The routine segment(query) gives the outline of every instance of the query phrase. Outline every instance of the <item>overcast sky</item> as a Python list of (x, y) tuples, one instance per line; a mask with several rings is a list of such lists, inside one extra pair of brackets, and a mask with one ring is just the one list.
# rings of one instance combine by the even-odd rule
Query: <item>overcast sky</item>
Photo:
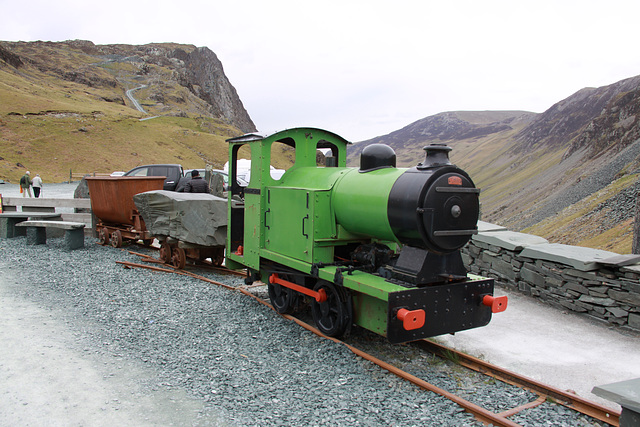
[(85, 39), (97, 44), (171, 42), (206, 46), (216, 53), (259, 131), (266, 134), (299, 125), (329, 129), (354, 142), (389, 133), (424, 117), (451, 110), (523, 110), (541, 112), (584, 87), (600, 87), (640, 74), (640, 0), (576, 1), (480, 0), (335, 0), (224, 0), (140, 1), (32, 0), (28, 1), (0, 0), (0, 40), (17, 41)]

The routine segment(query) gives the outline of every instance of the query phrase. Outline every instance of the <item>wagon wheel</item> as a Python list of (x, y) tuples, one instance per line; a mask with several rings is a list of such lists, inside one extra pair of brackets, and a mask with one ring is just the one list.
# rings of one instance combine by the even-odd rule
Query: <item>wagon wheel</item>
[(212, 264), (215, 266), (221, 266), (224, 260), (224, 247), (220, 247), (215, 249), (212, 256), (211, 257)]
[(172, 255), (171, 259), (173, 266), (179, 269), (183, 269), (185, 267), (186, 263), (186, 255), (184, 249), (178, 247), (174, 247), (172, 251)]
[(99, 237), (98, 235), (99, 240), (99, 244), (104, 245), (106, 245), (109, 241), (109, 237), (110, 237), (107, 229), (106, 228), (102, 228), (99, 233)]
[(161, 247), (159, 253), (160, 260), (167, 264), (171, 264), (172, 262), (172, 251), (169, 243), (165, 241), (161, 242)]
[(314, 288), (317, 293), (320, 289), (324, 289), (327, 297), (326, 301), (319, 303), (314, 299), (312, 302), (312, 316), (317, 327), (323, 334), (334, 337), (342, 336), (350, 327), (352, 322), (352, 311), (350, 305), (350, 299), (347, 293), (331, 282), (323, 281), (319, 281)]
[(123, 242), (122, 238), (122, 234), (120, 230), (115, 230), (112, 234), (111, 232), (110, 241), (111, 244), (114, 248), (118, 248), (122, 246), (122, 242)]
[[(270, 299), (272, 305), (277, 312), (283, 314), (290, 314), (294, 312), (298, 306), (299, 298), (298, 292), (286, 287), (280, 285), (276, 283), (272, 283), (268, 280), (268, 292)], [(283, 274), (279, 274), (281, 279), (294, 282), (296, 278)]]

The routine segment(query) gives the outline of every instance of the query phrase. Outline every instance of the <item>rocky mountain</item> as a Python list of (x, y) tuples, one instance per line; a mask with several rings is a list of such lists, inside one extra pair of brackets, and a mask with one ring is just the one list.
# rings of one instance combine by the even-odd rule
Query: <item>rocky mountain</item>
[[(222, 64), (214, 53), (209, 48), (166, 43), (136, 46), (132, 45), (96, 45), (89, 41), (75, 40), (64, 42), (1, 42), (0, 47), (0, 58), (17, 70), (26, 63), (46, 73), (72, 82), (81, 83), (91, 87), (96, 86), (119, 89), (129, 84), (148, 85), (150, 89), (146, 101), (147, 105), (152, 111), (170, 115), (185, 116), (191, 114), (201, 114), (220, 119), (244, 132), (251, 132), (256, 130), (235, 89), (225, 75)], [(201, 101), (191, 106), (184, 93), (173, 93), (181, 87), (185, 88)], [(68, 61), (57, 61), (65, 57), (81, 61), (80, 65), (70, 67)], [(121, 90), (114, 97), (104, 100), (125, 103)], [(105, 75), (104, 71), (117, 68), (117, 72)], [(123, 66), (113, 68), (116, 63)]]
[(11, 181), (23, 174), (25, 168), (42, 172), (51, 180), (60, 180), (69, 176), (69, 170), (106, 172), (129, 169), (136, 165), (148, 163), (186, 163), (186, 167), (203, 167), (206, 162), (222, 168), (226, 154), (225, 138), (257, 130), (235, 89), (229, 81), (217, 56), (209, 48), (169, 43), (141, 45), (96, 45), (90, 41), (75, 40), (63, 42), (0, 42), (0, 174), (0, 178)]
[(640, 171), (640, 76), (599, 88), (586, 88), (559, 102), (541, 114), (519, 111), (446, 112), (425, 118), (392, 133), (355, 144), (349, 154), (350, 164), (356, 164), (361, 150), (367, 144), (376, 142), (388, 144), (396, 150), (399, 166), (413, 166), (422, 159), (421, 147), (431, 143), (445, 143), (453, 147), (452, 160), (470, 173), (481, 190), (482, 215), (485, 220), (546, 237), (555, 242), (601, 248), (623, 253), (630, 253), (635, 202), (640, 186), (638, 178)]

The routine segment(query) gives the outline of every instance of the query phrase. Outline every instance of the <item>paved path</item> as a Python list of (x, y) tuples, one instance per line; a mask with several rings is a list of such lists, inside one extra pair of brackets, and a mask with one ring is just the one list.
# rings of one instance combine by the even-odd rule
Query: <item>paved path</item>
[(132, 101), (137, 110), (145, 114), (148, 114), (135, 98), (133, 96), (133, 92), (140, 89), (147, 87), (148, 86), (144, 84), (135, 88), (127, 90), (126, 92), (126, 96)]
[[(614, 408), (618, 406), (591, 393), (592, 387), (640, 377), (640, 332), (625, 331), (571, 312), (567, 312), (554, 308), (529, 297), (509, 292), (509, 303), (506, 311), (492, 316), (491, 323), (485, 327), (440, 337), (439, 341), (500, 366), (564, 390), (573, 390), (586, 399)], [(505, 292), (498, 290), (497, 295)]]
[(77, 336), (67, 324), (71, 321), (62, 314), (39, 307), (34, 303), (15, 297), (11, 291), (11, 286), (19, 286), (9, 275), (7, 268), (0, 265), (0, 371), (0, 425), (5, 426), (115, 426), (199, 425), (198, 414), (203, 408), (202, 402), (186, 396), (182, 390), (158, 391), (145, 387), (146, 379), (155, 378), (155, 371), (128, 360), (110, 354), (96, 354), (94, 349), (82, 347)]

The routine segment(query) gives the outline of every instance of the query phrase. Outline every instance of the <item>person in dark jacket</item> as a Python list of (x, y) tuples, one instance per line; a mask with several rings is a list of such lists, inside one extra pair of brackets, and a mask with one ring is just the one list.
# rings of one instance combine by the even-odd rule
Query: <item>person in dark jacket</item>
[(208, 184), (199, 174), (198, 170), (194, 170), (191, 172), (192, 178), (185, 186), (184, 192), (199, 193), (209, 193), (209, 188)]
[(21, 178), (19, 183), (20, 187), (22, 190), (23, 197), (26, 197), (27, 192), (30, 199), (32, 197), (31, 193), (31, 189), (32, 181), (30, 177), (30, 172), (26, 171), (25, 175)]

